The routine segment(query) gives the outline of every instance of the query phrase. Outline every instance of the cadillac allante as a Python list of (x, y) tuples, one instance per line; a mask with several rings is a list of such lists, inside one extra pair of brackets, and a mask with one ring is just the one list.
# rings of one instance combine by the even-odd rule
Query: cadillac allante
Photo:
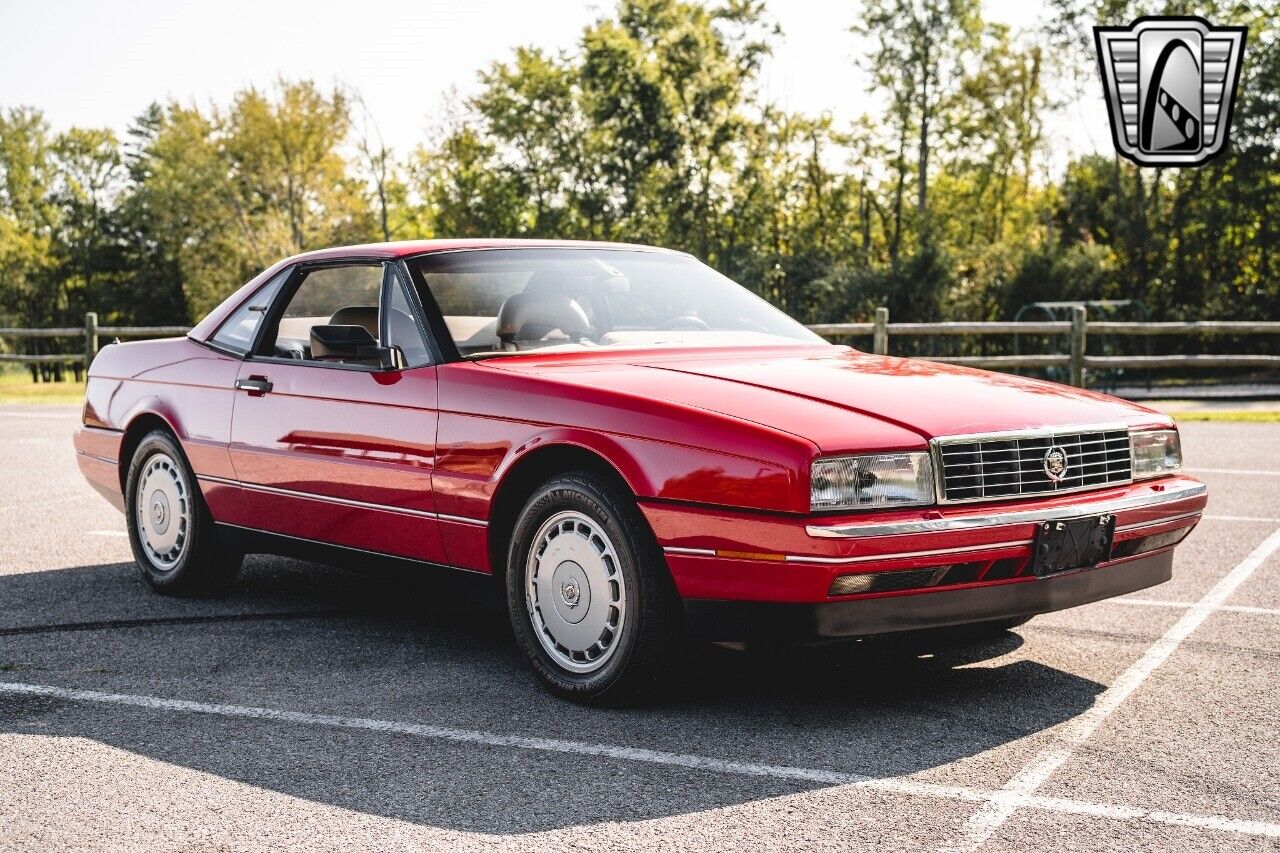
[(1196, 525), (1206, 503), (1206, 487), (1181, 472), (1179, 436), (1170, 418), (1125, 401), (1048, 382), (862, 352), (830, 343), (685, 253), (622, 244), (452, 239), (337, 248), (286, 259), (255, 278), (208, 315), (186, 337), (105, 346), (93, 362), (75, 451), (84, 476), (124, 514), (137, 566), (155, 589), (172, 595), (216, 592), (231, 583), (246, 553), (282, 553), (369, 563), (383, 560), (492, 575), (502, 590), (517, 641), (543, 682), (560, 695), (601, 703), (642, 695), (669, 672), (687, 637), (726, 641), (862, 637), (965, 625), (1004, 631), (1040, 614), (1140, 590), (1171, 578), (1173, 549)]

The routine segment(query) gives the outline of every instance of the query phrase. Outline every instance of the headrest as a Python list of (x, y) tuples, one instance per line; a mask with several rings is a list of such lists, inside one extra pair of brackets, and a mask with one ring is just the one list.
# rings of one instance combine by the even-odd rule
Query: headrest
[(563, 278), (563, 274), (547, 270), (540, 270), (535, 272), (525, 284), (524, 293), (558, 293), (563, 294), (567, 292)]
[(310, 333), (311, 356), (316, 359), (331, 358), (351, 358), (359, 346), (376, 346), (376, 339), (361, 325), (339, 325), (331, 324), (312, 326)]
[(329, 324), (337, 326), (346, 325), (362, 326), (372, 336), (376, 339), (379, 333), (378, 322), (378, 308), (374, 306), (347, 306), (341, 308), (331, 316)]
[(540, 340), (553, 330), (558, 330), (575, 342), (590, 333), (591, 326), (586, 314), (580, 304), (564, 294), (540, 292), (536, 293), (522, 292), (511, 295), (505, 300), (500, 310), (497, 325), (497, 335), (503, 342)]

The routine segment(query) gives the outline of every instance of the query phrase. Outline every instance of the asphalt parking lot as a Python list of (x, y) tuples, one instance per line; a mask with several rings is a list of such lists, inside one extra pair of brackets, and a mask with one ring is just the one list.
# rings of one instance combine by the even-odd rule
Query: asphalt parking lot
[(176, 600), (153, 595), (132, 566), (122, 517), (82, 482), (70, 444), (74, 408), (0, 406), (0, 850), (518, 849), (523, 850), (1280, 849), (1280, 427), (1274, 424), (1189, 423), (1182, 428), (1188, 467), (1212, 488), (1207, 518), (1178, 552), (1174, 581), (1135, 596), (1041, 617), (995, 642), (922, 656), (894, 646), (811, 649), (781, 656), (705, 648), (691, 656), (672, 699), (652, 708), (605, 712), (568, 705), (544, 693), (527, 670), (496, 612), (470, 590), (432, 579), (366, 574), (254, 556), (232, 595), (220, 600)]

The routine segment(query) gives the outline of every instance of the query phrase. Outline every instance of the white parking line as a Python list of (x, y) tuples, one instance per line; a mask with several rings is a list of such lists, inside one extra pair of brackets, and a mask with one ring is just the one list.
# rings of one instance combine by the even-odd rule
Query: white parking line
[(1216, 474), (1248, 475), (1269, 476), (1280, 476), (1280, 470), (1250, 469), (1231, 469), (1209, 468), (1191, 468), (1186, 470), (1190, 473), (1203, 474), (1201, 473)]
[(1227, 515), (1205, 515), (1201, 518), (1208, 520), (1251, 522), (1280, 523), (1280, 518)]
[[(1097, 603), (1161, 607), (1180, 609), (1186, 609), (1196, 606), (1195, 602), (1172, 601), (1153, 599), (1119, 598), (1112, 598)], [(1268, 608), (1238, 605), (1224, 605), (1217, 606), (1213, 609), (1219, 612), (1226, 612), (1261, 615), (1280, 615), (1280, 608)]]
[[(1032, 797), (1051, 775), (1071, 758), (1074, 753), (1121, 704), (1158, 668), (1195, 629), (1273, 553), (1280, 548), (1280, 528), (1273, 532), (1195, 604), (1136, 662), (1099, 695), (1090, 709), (1062, 725), (1055, 734), (1052, 743), (1038, 753), (1001, 788), (1001, 793)], [(1016, 797), (1002, 797), (989, 800), (966, 823), (963, 842), (950, 850), (973, 851), (979, 847), (1022, 805)]]
[(66, 496), (39, 501), (19, 503), (0, 506), (0, 512), (35, 509), (81, 500), (93, 497), (92, 493)]
[(73, 420), (77, 417), (77, 413), (73, 411), (60, 413), (46, 412), (0, 411), (0, 417), (50, 418), (54, 419)]
[(395, 734), (479, 745), (604, 758), (716, 773), (830, 785), (850, 785), (890, 793), (976, 803), (996, 802), (1046, 811), (1129, 821), (1144, 821), (1280, 839), (1280, 824), (1215, 816), (1149, 810), (1131, 806), (937, 784), (906, 778), (876, 778), (855, 774), (793, 766), (738, 762), (698, 755), (582, 742), (521, 736), (383, 720), (280, 710), (260, 707), (207, 703), (130, 694), (118, 694), (15, 682), (0, 682), (0, 694), (44, 696), (72, 701), (295, 724)]

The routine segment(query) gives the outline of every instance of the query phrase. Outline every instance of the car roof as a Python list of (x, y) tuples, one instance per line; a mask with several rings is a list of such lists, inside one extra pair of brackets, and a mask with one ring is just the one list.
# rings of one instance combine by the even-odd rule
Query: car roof
[(523, 239), (506, 238), (449, 238), (441, 239), (386, 242), (334, 247), (302, 253), (277, 262), (244, 285), (198, 322), (188, 335), (195, 340), (206, 341), (214, 335), (217, 329), (248, 297), (281, 271), (296, 264), (313, 261), (355, 259), (395, 259), (437, 252), (476, 249), (547, 248), (580, 248), (615, 249), (672, 254), (685, 254), (673, 250), (638, 244), (598, 241)]
[(288, 259), (290, 263), (358, 257), (399, 258), (435, 252), (465, 249), (540, 248), (587, 248), (633, 250), (680, 254), (669, 249), (639, 244), (599, 241), (501, 238), (447, 238), (437, 239), (385, 242), (335, 247), (303, 253)]

